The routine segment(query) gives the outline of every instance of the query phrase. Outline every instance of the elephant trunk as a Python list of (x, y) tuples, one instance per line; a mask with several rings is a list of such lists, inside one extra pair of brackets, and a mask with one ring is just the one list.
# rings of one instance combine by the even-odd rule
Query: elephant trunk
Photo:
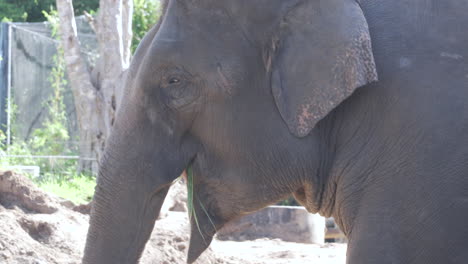
[(152, 192), (143, 188), (136, 183), (128, 180), (124, 180), (124, 175), (120, 176), (119, 173), (113, 174), (101, 169), (94, 197), (83, 263), (89, 264), (126, 263), (136, 263), (140, 257), (146, 242), (149, 238), (169, 188), (169, 186), (165, 186), (155, 190)]
[[(168, 155), (167, 146), (162, 136), (149, 133), (145, 133), (145, 129), (126, 131), (122, 129), (115, 129), (108, 141), (104, 156), (101, 160), (90, 219), (90, 223), (83, 260), (84, 264), (98, 264), (137, 263), (141, 255), (145, 245), (150, 236), (164, 200), (173, 180), (179, 176), (183, 169), (183, 164), (177, 169), (166, 157), (175, 155)], [(163, 144), (154, 143), (163, 141)]]

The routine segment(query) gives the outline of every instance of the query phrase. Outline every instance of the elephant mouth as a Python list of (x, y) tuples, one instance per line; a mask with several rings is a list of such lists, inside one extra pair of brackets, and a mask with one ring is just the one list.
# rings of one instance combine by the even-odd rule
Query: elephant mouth
[[(187, 263), (194, 263), (198, 258), (209, 246), (217, 230), (216, 226), (213, 223), (212, 218), (202, 203), (194, 194), (194, 179), (192, 167), (193, 160), (189, 165), (184, 176), (187, 184), (187, 204), (191, 230), (189, 246), (187, 258)], [(208, 221), (212, 225), (207, 225)]]
[[(187, 185), (187, 203), (190, 225), (190, 238), (187, 256), (187, 263), (194, 263), (199, 257), (210, 245), (216, 232), (228, 221), (225, 221), (215, 213), (215, 210), (203, 202), (197, 194), (196, 189), (194, 176), (192, 168), (193, 160), (187, 168), (186, 173), (182, 176), (185, 178)], [(198, 180), (196, 185), (200, 184)]]

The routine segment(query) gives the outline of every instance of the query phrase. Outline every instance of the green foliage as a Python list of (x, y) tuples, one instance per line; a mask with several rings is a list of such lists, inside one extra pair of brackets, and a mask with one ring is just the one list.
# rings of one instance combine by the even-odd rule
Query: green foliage
[[(42, 12), (44, 10), (50, 10), (54, 8), (56, 0), (0, 0), (0, 15), (3, 21), (26, 22), (40, 22), (46, 20), (46, 18)], [(81, 0), (77, 1), (75, 0), (73, 4), (74, 4), (75, 14), (80, 15), (85, 11), (91, 12), (96, 10), (99, 4), (99, 0)]]
[[(0, 156), (6, 155), (6, 154), (22, 156), (31, 156), (32, 154), (30, 149), (26, 142), (20, 141), (16, 141), (14, 137), (12, 138), (13, 144), (6, 146), (6, 136), (0, 129)], [(35, 165), (36, 161), (34, 159), (30, 158), (5, 157), (4, 157), (0, 158), (0, 168), (5, 168), (9, 166), (21, 164), (22, 165)]]
[(195, 209), (194, 204), (194, 193), (193, 186), (194, 188), (193, 181), (193, 171), (191, 167), (189, 166), (187, 170), (187, 189), (188, 193), (187, 198), (187, 202), (189, 214), (189, 220), (194, 219), (196, 226), (202, 237), (204, 241), (205, 239), (201, 230), (198, 219)]
[(38, 182), (41, 189), (78, 204), (90, 202), (93, 196), (96, 183), (94, 178), (84, 175), (78, 175), (67, 181), (51, 181), (53, 180)]
[(190, 167), (188, 168), (187, 169), (187, 194), (187, 203), (189, 214), (190, 219), (195, 213), (195, 212), (193, 200), (193, 172), (191, 167)]
[(32, 142), (16, 141), (8, 147), (8, 154), (13, 155), (20, 155), (26, 157), (1, 157), (6, 154), (5, 135), (0, 129), (0, 169), (15, 165), (33, 165), (41, 167), (42, 175), (38, 178), (33, 178), (29, 175), (34, 182), (42, 189), (58, 196), (76, 203), (86, 203), (91, 201), (96, 183), (95, 178), (89, 175), (81, 174), (76, 176), (76, 161), (72, 160), (62, 161), (64, 160), (42, 159), (33, 158), (30, 156), (38, 154), (33, 150), (37, 148)]
[[(56, 16), (51, 16), (56, 8), (55, 0), (0, 0), (0, 17), (3, 22), (40, 22), (47, 20), (55, 19)], [(134, 0), (133, 29), (132, 52), (134, 52), (136, 48), (146, 33), (158, 20), (162, 12), (161, 8), (160, 1), (156, 0)], [(74, 10), (76, 15), (81, 15), (86, 11), (92, 14), (96, 12), (99, 6), (99, 0), (75, 0), (73, 3)], [(45, 11), (50, 10), (50, 15)]]
[[(49, 81), (53, 89), (53, 94), (43, 103), (48, 113), (41, 127), (33, 131), (31, 138), (25, 141), (15, 137), (15, 114), (17, 110), (15, 105), (11, 104), (12, 137), (11, 138), (12, 144), (6, 146), (6, 136), (0, 129), (0, 156), (7, 154), (22, 157), (0, 157), (0, 168), (16, 165), (32, 165), (39, 166), (41, 170), (41, 177), (32, 179), (42, 188), (57, 195), (78, 203), (89, 201), (94, 191), (95, 181), (92, 176), (76, 175), (77, 160), (69, 159), (35, 158), (31, 156), (73, 155), (77, 153), (71, 149), (68, 142), (70, 138), (67, 129), (67, 121), (63, 95), (66, 84), (63, 50), (59, 48), (53, 59), (55, 65), (51, 72)], [(26, 21), (30, 22), (48, 20), (51, 24), (52, 35), (56, 38), (58, 37), (58, 15), (54, 10), (55, 0), (0, 0), (0, 17), (3, 17), (3, 21)], [(134, 37), (131, 50), (134, 51), (146, 32), (156, 23), (161, 14), (159, 0), (135, 0), (133, 22)], [(97, 9), (99, 0), (74, 1), (75, 14), (80, 14), (85, 10), (92, 12)], [(42, 10), (52, 10), (46, 13)]]
[(285, 206), (300, 206), (300, 205), (294, 198), (294, 197), (290, 196), (292, 197), (287, 198), (286, 200), (280, 201), (280, 202), (276, 204), (278, 205)]
[[(52, 8), (51, 8), (49, 12), (42, 10), (42, 13), (45, 19), (50, 23), (49, 26), (51, 30), (51, 33), (52, 37), (58, 40), (60, 38), (58, 34), (59, 26), (60, 21), (59, 20), (58, 12), (56, 9)], [(61, 47), (58, 47), (58, 54), (56, 55), (62, 55), (63, 58), (63, 50), (61, 50)], [(57, 64), (57, 63), (55, 60), (54, 62)]]
[[(69, 154), (67, 143), (69, 139), (69, 135), (67, 129), (67, 123), (66, 110), (63, 101), (63, 95), (67, 82), (65, 76), (65, 64), (63, 50), (59, 45), (56, 56), (54, 55), (53, 60), (55, 67), (52, 68), (49, 78), (49, 82), (53, 88), (53, 92), (50, 98), (45, 103), (45, 109), (48, 109), (48, 115), (45, 120), (42, 128), (33, 131), (31, 140), (29, 142), (36, 152), (45, 155), (60, 155)], [(50, 22), (53, 36), (58, 38), (58, 20), (56, 11), (51, 11), (50, 14), (43, 12)]]
[[(17, 128), (15, 124), (17, 123), (16, 121), (17, 105), (15, 104), (13, 99), (10, 99), (10, 109), (6, 110), (10, 112), (10, 120), (11, 124), (10, 133), (11, 135), (10, 139), (12, 143), (7, 147), (7, 137), (5, 133), (0, 129), (0, 156), (8, 154), (12, 155), (23, 156), (32, 156), (31, 150), (25, 141), (17, 140), (14, 136), (16, 133)], [(4, 157), (3, 156), (0, 160), (0, 168), (4, 168), (8, 166), (20, 164), (23, 165), (35, 165), (35, 160), (31, 158)]]
[[(77, 0), (79, 1), (74, 0), (73, 3), (74, 10), (76, 15), (82, 15), (85, 11), (92, 14), (93, 13), (98, 9), (99, 4), (99, 0)], [(55, 2), (57, 0), (53, 0), (55, 4)]]
[[(0, 160), (0, 168), (10, 167), (16, 165), (32, 165), (40, 167), (41, 173), (40, 178), (33, 178), (31, 179), (43, 189), (56, 195), (72, 201), (76, 203), (82, 203), (89, 202), (94, 192), (95, 180), (93, 177), (81, 174), (77, 175), (76, 171), (77, 165), (77, 160), (69, 159), (39, 158), (33, 156), (71, 155), (75, 154), (69, 145), (69, 137), (67, 126), (66, 110), (63, 101), (63, 94), (67, 83), (65, 76), (65, 65), (63, 51), (59, 46), (57, 54), (53, 58), (54, 65), (49, 78), (49, 82), (54, 91), (44, 103), (45, 108), (48, 112), (41, 127), (34, 130), (31, 138), (25, 141), (15, 138), (16, 130), (14, 125), (12, 127), (12, 144), (6, 147), (6, 136), (0, 129), (0, 155), (8, 154), (14, 156), (22, 156), (20, 157), (2, 157)], [(53, 11), (49, 13), (43, 13), (51, 23), (53, 35), (57, 38), (58, 23), (57, 12)], [(17, 111), (17, 107), (14, 103), (10, 103), (11, 118), (12, 124), (16, 123), (15, 118)]]
[(132, 25), (133, 29), (132, 52), (133, 53), (136, 49), (138, 45), (148, 30), (158, 21), (160, 17), (162, 12), (160, 2), (155, 0), (134, 0), (134, 11)]
[(28, 15), (24, 8), (14, 3), (12, 2), (14, 1), (1, 0), (0, 3), (0, 13), (2, 17), (2, 22), (21, 21), (26, 21)]

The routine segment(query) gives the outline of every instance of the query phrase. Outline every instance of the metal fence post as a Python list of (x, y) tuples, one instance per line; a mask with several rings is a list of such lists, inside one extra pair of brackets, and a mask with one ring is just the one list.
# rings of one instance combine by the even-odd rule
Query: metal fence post
[(7, 72), (7, 123), (7, 153), (8, 153), (11, 142), (11, 103), (12, 99), (11, 94), (11, 64), (11, 55), (12, 49), (11, 44), (12, 32), (12, 28), (10, 23), (7, 23), (8, 31), (8, 36), (7, 34), (8, 41), (8, 45)]

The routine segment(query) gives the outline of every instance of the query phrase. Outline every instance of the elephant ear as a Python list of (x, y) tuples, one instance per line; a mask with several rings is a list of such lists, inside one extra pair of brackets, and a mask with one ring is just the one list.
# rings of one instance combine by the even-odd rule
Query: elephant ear
[(353, 0), (305, 0), (288, 10), (279, 24), (279, 30), (273, 41), (272, 49), (271, 84), (273, 93), (279, 112), (293, 134), (298, 137), (305, 137), (316, 124), (320, 120), (358, 88), (370, 82), (377, 80), (377, 74), (371, 46), (371, 42), (367, 22), (359, 5)]

